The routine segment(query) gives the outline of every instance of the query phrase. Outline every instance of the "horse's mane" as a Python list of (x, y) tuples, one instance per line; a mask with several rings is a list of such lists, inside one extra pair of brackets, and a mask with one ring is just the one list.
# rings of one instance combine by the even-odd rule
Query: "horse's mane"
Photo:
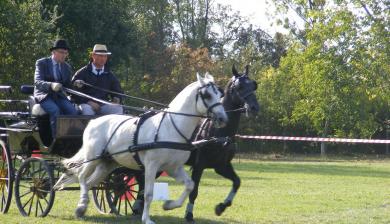
[[(169, 105), (169, 108), (175, 108), (176, 105), (182, 105), (182, 102), (190, 96), (195, 91), (197, 87), (199, 87), (198, 83), (200, 83), (197, 81), (192, 83), (187, 86), (173, 99)], [(206, 79), (203, 80), (206, 84), (212, 82), (212, 80), (204, 78)]]
[[(183, 101), (191, 95), (195, 86), (198, 86), (198, 82), (194, 82), (184, 88), (179, 94), (175, 96), (175, 97), (171, 102), (169, 105), (169, 108), (173, 108), (177, 105), (183, 104), (182, 103)], [(193, 90), (190, 90), (191, 89)]]
[(226, 86), (225, 87), (224, 91), (225, 97), (227, 95), (229, 90), (231, 87), (233, 83), (233, 78), (229, 79), (229, 80)]

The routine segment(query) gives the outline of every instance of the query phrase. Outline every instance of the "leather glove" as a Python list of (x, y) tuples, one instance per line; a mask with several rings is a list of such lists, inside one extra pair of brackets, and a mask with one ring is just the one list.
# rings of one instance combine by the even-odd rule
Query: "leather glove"
[(84, 81), (82, 80), (75, 80), (73, 83), (74, 86), (78, 88), (82, 88), (84, 85)]
[(54, 82), (52, 83), (51, 84), (51, 89), (56, 92), (57, 92), (62, 89), (62, 85), (63, 84)]
[(118, 104), (120, 103), (120, 98), (116, 97), (113, 97), (112, 102)]

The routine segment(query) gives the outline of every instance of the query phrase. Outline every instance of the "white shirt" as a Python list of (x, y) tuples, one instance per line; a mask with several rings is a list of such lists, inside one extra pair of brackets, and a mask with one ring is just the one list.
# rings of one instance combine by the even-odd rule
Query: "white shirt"
[(61, 64), (54, 60), (53, 55), (51, 58), (53, 66), (53, 73), (56, 81), (57, 81), (61, 78), (60, 76), (62, 75), (58, 74), (57, 75), (56, 65), (58, 64), (60, 70), (61, 72)]
[[(96, 66), (92, 63), (91, 62), (92, 66), (92, 73), (95, 73), (93, 74), (98, 75), (97, 72), (98, 74)], [(100, 75), (99, 73), (100, 76), (104, 71), (104, 66), (103, 66), (100, 71)]]

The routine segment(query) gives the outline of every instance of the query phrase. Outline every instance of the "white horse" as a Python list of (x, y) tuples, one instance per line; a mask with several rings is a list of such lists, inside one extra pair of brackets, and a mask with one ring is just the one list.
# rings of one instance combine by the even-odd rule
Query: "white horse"
[[(134, 158), (134, 154), (126, 150), (133, 144), (133, 139), (136, 129), (136, 118), (123, 115), (108, 115), (90, 121), (83, 134), (83, 146), (76, 155), (69, 159), (63, 161), (66, 171), (57, 182), (53, 189), (58, 190), (71, 183), (80, 182), (80, 198), (75, 216), (80, 217), (84, 215), (89, 201), (88, 190), (102, 181), (118, 164), (133, 169), (141, 169)], [(227, 116), (220, 102), (221, 95), (214, 83), (213, 77), (207, 73), (204, 79), (197, 74), (198, 81), (191, 84), (178, 94), (170, 104), (166, 112), (161, 112), (146, 120), (139, 129), (138, 136), (138, 144), (157, 142), (189, 143), (189, 139), (202, 116), (211, 112), (222, 126), (227, 122)], [(168, 147), (139, 151), (138, 155), (145, 169), (145, 194), (144, 209), (141, 222), (148, 224), (154, 223), (150, 218), (149, 211), (153, 196), (153, 190), (156, 173), (163, 170), (177, 181), (184, 183), (185, 189), (177, 201), (169, 200), (164, 203), (163, 209), (168, 210), (181, 207), (187, 197), (194, 187), (194, 183), (182, 167), (189, 157), (190, 151), (174, 149)], [(95, 159), (104, 154), (112, 156), (109, 158)], [(190, 114), (196, 116), (186, 116), (178, 113)]]

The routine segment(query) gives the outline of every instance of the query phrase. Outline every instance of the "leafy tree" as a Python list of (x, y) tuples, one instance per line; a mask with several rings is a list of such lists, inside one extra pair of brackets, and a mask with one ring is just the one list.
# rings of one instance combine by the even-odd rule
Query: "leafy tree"
[[(77, 69), (85, 65), (89, 59), (89, 54), (94, 44), (99, 43), (106, 44), (113, 54), (109, 63), (115, 68), (122, 63), (131, 64), (132, 59), (139, 57), (140, 53), (138, 47), (138, 31), (132, 19), (128, 13), (128, 1), (124, 0), (115, 1), (103, 0), (105, 1), (95, 0), (78, 1), (74, 0), (67, 1), (53, 0), (47, 0), (42, 3), (46, 10), (56, 9), (61, 17), (55, 22), (55, 27), (52, 32), (68, 40), (71, 48), (70, 55), (70, 59), (73, 66)], [(122, 80), (126, 78), (122, 70), (116, 73)]]
[(182, 40), (182, 42), (188, 44), (191, 48), (205, 47), (210, 49), (211, 44), (210, 41), (210, 35), (213, 15), (212, 2), (211, 0), (171, 0), (175, 7), (175, 14), (177, 23), (180, 28), (180, 33)]
[[(300, 124), (306, 124), (313, 127), (319, 135), (325, 135), (363, 137), (370, 137), (378, 129), (378, 121), (387, 115), (380, 111), (388, 111), (388, 94), (379, 94), (378, 90), (389, 84), (383, 77), (389, 74), (387, 64), (377, 65), (376, 60), (383, 61), (388, 55), (388, 42), (384, 30), (378, 32), (378, 27), (384, 27), (382, 23), (389, 23), (385, 20), (369, 22), (371, 16), (363, 17), (356, 14), (343, 4), (331, 10), (319, 10), (315, 8), (305, 8), (304, 2), (291, 1), (306, 9), (306, 14), (310, 16), (311, 25), (305, 29), (305, 42), (301, 45), (290, 48), (286, 57), (282, 59), (281, 68), (276, 72), (269, 71), (273, 74), (292, 78), (285, 80), (285, 85), (280, 90), (294, 89), (296, 98), (290, 103), (293, 107), (279, 119), (288, 120), (289, 125)], [(280, 102), (271, 100), (272, 104), (280, 105)], [(377, 117), (380, 113), (382, 118)]]
[(19, 1), (5, 0), (0, 2), (0, 51), (3, 53), (0, 59), (0, 83), (10, 85), (18, 89), (20, 84), (32, 84), (34, 75), (35, 61), (40, 57), (49, 55), (49, 49), (52, 44), (53, 36), (48, 32), (53, 26), (53, 22), (57, 18), (54, 13), (50, 13), (50, 20), (46, 21), (42, 21), (40, 13), (42, 9), (40, 1), (36, 0), (32, 1)]
[(151, 98), (160, 100), (167, 103), (176, 95), (186, 86), (196, 80), (196, 73), (198, 72), (203, 75), (207, 72), (209, 72), (212, 70), (214, 63), (210, 57), (207, 48), (193, 49), (183, 44), (184, 45), (172, 45), (170, 48), (170, 57), (172, 61), (173, 66), (171, 72), (157, 77), (148, 77), (142, 85), (148, 86), (150, 88), (144, 88), (150, 95)]

